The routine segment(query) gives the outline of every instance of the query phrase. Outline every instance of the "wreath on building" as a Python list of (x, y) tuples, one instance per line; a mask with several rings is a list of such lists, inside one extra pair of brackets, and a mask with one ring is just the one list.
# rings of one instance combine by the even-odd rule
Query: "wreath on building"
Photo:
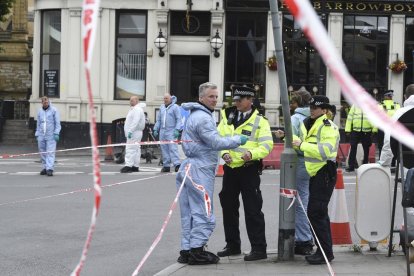
[(406, 64), (403, 60), (399, 60), (397, 54), (397, 59), (393, 62), (390, 64), (389, 64), (387, 68), (393, 72), (398, 74), (403, 72), (407, 69), (407, 65)]
[(269, 70), (276, 71), (277, 69), (277, 60), (275, 55), (274, 55), (270, 57), (269, 57), (265, 63), (265, 64)]

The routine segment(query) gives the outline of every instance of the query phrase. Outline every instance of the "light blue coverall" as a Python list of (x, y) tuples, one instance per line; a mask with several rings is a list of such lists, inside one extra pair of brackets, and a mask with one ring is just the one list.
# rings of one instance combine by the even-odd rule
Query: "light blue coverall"
[[(302, 151), (296, 151), (298, 158), (296, 173), (296, 187), (303, 204), (305, 208), (305, 213), (299, 203), (296, 204), (295, 215), (295, 241), (300, 243), (301, 242), (307, 242), (312, 240), (312, 235), (308, 221), (306, 217), (306, 213), (309, 199), (309, 181), (310, 177), (306, 170), (305, 165), (304, 156)], [(295, 109), (294, 113), (291, 118), (292, 126), (294, 135), (301, 137), (300, 125), (306, 117), (310, 116), (310, 111), (309, 107), (299, 107)]]
[(60, 120), (59, 114), (56, 108), (49, 103), (49, 107), (45, 110), (41, 107), (38, 111), (37, 118), (37, 126), (35, 134), (37, 138), (38, 144), (38, 148), (39, 152), (51, 152), (47, 153), (41, 154), (41, 158), (43, 169), (50, 170), (54, 170), (56, 143), (54, 136), (59, 134), (61, 129)]
[[(162, 104), (154, 126), (154, 132), (159, 132), (159, 140), (162, 141), (169, 140), (167, 141), (177, 140), (174, 136), (174, 131), (177, 130), (177, 131), (181, 129), (181, 114), (179, 106), (176, 104), (177, 98), (174, 96), (171, 97), (172, 102), (166, 107), (165, 104)], [(180, 165), (180, 161), (177, 144), (163, 144), (160, 145), (162, 153), (163, 167), (170, 167), (171, 163), (175, 166)]]
[(215, 175), (219, 158), (219, 151), (226, 149), (231, 149), (236, 148), (241, 144), (239, 135), (228, 137), (221, 137), (217, 132), (214, 114), (207, 108), (199, 103), (186, 103), (181, 105), (184, 109), (192, 111), (191, 112), (186, 122), (182, 136), (184, 140), (190, 140), (194, 142), (183, 143), (183, 148), (184, 152), (187, 157), (183, 162), (177, 175), (176, 180), (177, 189), (179, 188), (184, 178), (187, 164), (191, 164), (189, 175), (186, 179), (182, 192), (179, 199), (181, 215), (181, 224), (182, 228), (181, 239), (181, 246), (182, 250), (188, 250), (201, 247), (207, 243), (212, 232), (215, 227), (215, 217), (213, 211), (213, 198)]

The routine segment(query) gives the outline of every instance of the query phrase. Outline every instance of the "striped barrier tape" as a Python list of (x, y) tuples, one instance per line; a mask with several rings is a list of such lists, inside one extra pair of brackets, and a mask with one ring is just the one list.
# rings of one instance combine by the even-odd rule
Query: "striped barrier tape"
[(191, 163), (187, 165), (185, 169), (186, 169), (185, 175), (176, 195), (172, 204), (170, 208), (167, 216), (164, 222), (158, 235), (142, 259), (137, 267), (134, 271), (132, 275), (134, 276), (138, 275), (139, 272), (143, 265), (154, 249), (158, 244), (161, 239), (167, 225), (177, 204), (178, 200), (179, 197), (184, 186), (185, 181), (189, 174), (189, 171), (191, 167)]
[(84, 63), (88, 95), (88, 105), (90, 121), (90, 131), (92, 150), (93, 169), (95, 198), (90, 226), (88, 231), (87, 236), (81, 255), (79, 262), (71, 274), (71, 276), (79, 276), (85, 262), (88, 251), (96, 225), (96, 222), (100, 206), (102, 189), (101, 188), (101, 180), (100, 161), (98, 147), (98, 138), (96, 122), (96, 113), (94, 107), (92, 86), (91, 83), (91, 72), (92, 58), (95, 40), (100, 2), (100, 0), (83, 0), (81, 23), (82, 40), (83, 44)]
[(383, 109), (378, 107), (378, 104), (349, 73), (342, 59), (338, 53), (324, 26), (322, 24), (318, 16), (308, 0), (284, 0), (284, 4), (288, 7), (295, 20), (301, 27), (305, 35), (312, 43), (337, 81), (339, 82), (343, 95), (348, 102), (355, 104), (365, 112), (369, 120), (376, 126), (384, 131), (389, 133), (397, 140), (414, 150), (414, 134), (404, 127), (401, 123), (394, 121), (385, 113)]
[[(86, 192), (90, 192), (94, 188), (83, 188), (85, 189), (80, 189), (68, 192), (50, 195), (27, 199), (19, 200), (8, 202), (0, 203), (0, 206), (14, 205), (14, 204), (30, 202), (40, 200), (69, 195)], [(167, 173), (165, 174), (137, 179), (120, 182), (104, 185), (101, 186), (101, 188), (108, 188), (136, 182), (153, 179), (159, 177), (174, 174), (172, 173)]]
[[(187, 140), (164, 140), (162, 141), (147, 141), (143, 142), (125, 143), (120, 143), (96, 146), (96, 148), (100, 148), (115, 147), (119, 146), (136, 145), (154, 145), (171, 144), (190, 143), (195, 141)], [(12, 158), (29, 156), (45, 154), (52, 153), (66, 152), (75, 151), (88, 150), (94, 148), (91, 146), (87, 146), (89, 147), (82, 147), (74, 148), (59, 150), (42, 152), (38, 152), (19, 154), (4, 154), (0, 155), (0, 159), (7, 159)]]
[(288, 210), (292, 207), (295, 201), (297, 194), (297, 190), (284, 188), (280, 188), (280, 196), (287, 198), (293, 199), (292, 200), (290, 204), (287, 209)]

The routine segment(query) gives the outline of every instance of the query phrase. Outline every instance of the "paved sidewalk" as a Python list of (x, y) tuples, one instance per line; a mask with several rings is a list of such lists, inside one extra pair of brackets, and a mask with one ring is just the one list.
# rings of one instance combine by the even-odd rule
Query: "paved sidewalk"
[[(290, 262), (277, 262), (277, 251), (273, 250), (268, 250), (268, 259), (255, 262), (244, 262), (243, 255), (221, 258), (219, 263), (215, 265), (193, 266), (176, 263), (167, 267), (155, 275), (159, 276), (174, 275), (174, 276), (187, 275), (207, 276), (214, 275), (235, 275), (239, 276), (250, 275), (254, 276), (263, 275), (287, 275), (291, 276), (296, 275), (330, 275), (327, 265), (309, 265), (303, 256), (295, 256), (295, 260)], [(379, 245), (378, 251), (370, 252), (367, 246), (363, 247), (361, 252), (354, 252), (350, 246), (334, 246), (334, 252), (335, 258), (332, 262), (331, 265), (335, 275), (341, 275), (398, 276), (402, 276), (407, 275), (406, 269), (405, 256), (398, 252), (390, 257), (387, 257), (387, 251), (385, 247), (381, 248)]]

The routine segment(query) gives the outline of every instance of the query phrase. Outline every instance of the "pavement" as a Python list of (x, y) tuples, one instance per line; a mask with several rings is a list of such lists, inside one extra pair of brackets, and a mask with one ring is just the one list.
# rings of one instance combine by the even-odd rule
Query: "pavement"
[(405, 257), (402, 252), (393, 253), (390, 258), (387, 256), (388, 252), (385, 245), (380, 244), (376, 251), (370, 251), (367, 245), (361, 247), (349, 245), (334, 245), (334, 253), (335, 259), (330, 263), (332, 268), (332, 274), (327, 265), (309, 265), (303, 256), (294, 255), (294, 261), (277, 261), (277, 250), (268, 250), (268, 259), (251, 262), (245, 262), (242, 255), (220, 258), (219, 264), (211, 265), (200, 265), (198, 266), (176, 263), (167, 267), (154, 275), (158, 276), (175, 275), (173, 276), (186, 275), (208, 276), (213, 275), (235, 275), (239, 276), (250, 275), (286, 275), (291, 276), (300, 275), (339, 275), (398, 276), (409, 275), (407, 272)]

